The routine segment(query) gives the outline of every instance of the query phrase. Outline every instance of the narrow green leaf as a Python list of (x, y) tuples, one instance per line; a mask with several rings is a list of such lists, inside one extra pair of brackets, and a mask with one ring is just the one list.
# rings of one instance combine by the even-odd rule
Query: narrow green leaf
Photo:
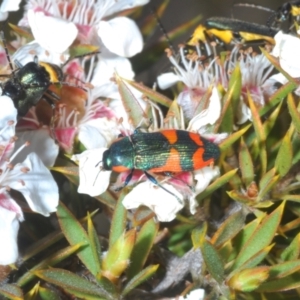
[(277, 181), (278, 179), (279, 181), (279, 176), (275, 176), (276, 172), (276, 169), (274, 168), (264, 174), (259, 183), (259, 193), (258, 198), (261, 199), (266, 195), (266, 193), (270, 191), (270, 190)]
[(282, 142), (275, 161), (275, 167), (281, 176), (281, 177), (285, 176), (290, 169), (292, 164), (293, 154), (291, 138), (291, 133), (289, 129), (286, 134), (282, 140)]
[(233, 276), (235, 274), (240, 272), (245, 269), (250, 269), (255, 267), (265, 259), (275, 244), (271, 244), (273, 245), (268, 246), (257, 253), (248, 260), (243, 264), (232, 272), (230, 273), (229, 277)]
[(95, 284), (90, 281), (83, 278), (69, 271), (61, 269), (57, 269), (53, 269), (36, 271), (35, 275), (44, 280), (48, 282), (56, 285), (67, 291), (67, 292), (84, 299), (98, 300), (99, 299), (117, 299), (117, 295), (112, 295), (107, 293), (102, 287)]
[(35, 265), (34, 266), (33, 268), (28, 271), (22, 276), (18, 279), (17, 284), (22, 287), (28, 283), (35, 278), (34, 271), (47, 268), (55, 265), (72, 255), (72, 254), (77, 252), (80, 248), (82, 248), (83, 244), (79, 244), (71, 246), (70, 246), (60, 250), (43, 260), (39, 263)]
[(220, 142), (219, 146), (221, 150), (221, 151), (225, 151), (227, 149), (236, 141), (242, 136), (243, 136), (248, 129), (253, 125), (251, 124), (250, 124), (245, 127), (236, 132), (235, 132), (232, 134), (221, 143)]
[(78, 45), (72, 46), (69, 48), (69, 52), (70, 58), (71, 60), (79, 56), (86, 56), (98, 53), (100, 49), (100, 47), (98, 46), (86, 44), (80, 44)]
[(233, 240), (233, 248), (234, 252), (232, 253), (231, 258), (232, 259), (238, 255), (241, 251), (241, 250), (249, 239), (253, 234), (259, 225), (261, 221), (262, 218), (257, 218), (243, 227), (243, 228)]
[(267, 138), (276, 123), (278, 117), (280, 113), (282, 105), (283, 102), (280, 102), (278, 106), (274, 110), (268, 117), (263, 124), (264, 131), (265, 133), (265, 137)]
[(194, 229), (193, 229), (191, 237), (192, 238), (193, 246), (196, 250), (196, 248), (200, 248), (203, 243), (204, 243), (206, 236), (208, 227), (207, 222), (203, 222), (202, 224), (198, 226)]
[(219, 121), (217, 121), (217, 125), (215, 126), (218, 130), (219, 131), (224, 132), (228, 132), (228, 133), (233, 131), (234, 119), (234, 111), (232, 105), (232, 100), (234, 92), (235, 86), (235, 84), (233, 84), (230, 89), (228, 89), (226, 93), (222, 99), (222, 108), (221, 115), (219, 119), (221, 121), (220, 128), (219, 130)]
[(277, 229), (281, 219), (284, 205), (283, 203), (273, 212), (268, 216), (264, 218), (261, 224), (255, 231), (251, 237), (248, 240), (237, 257), (233, 267), (234, 269), (240, 266), (253, 256), (263, 249), (268, 246), (274, 237), (277, 231)]
[(152, 218), (145, 223), (140, 230), (137, 235), (136, 241), (130, 257), (130, 264), (127, 270), (127, 275), (129, 279), (132, 278), (141, 271), (146, 261), (151, 250), (156, 236), (158, 232), (159, 227), (157, 222)]
[(221, 247), (224, 243), (231, 239), (243, 228), (245, 220), (245, 214), (241, 211), (243, 210), (240, 210), (235, 213), (234, 213), (227, 218), (225, 222), (223, 222), (211, 239), (211, 243), (217, 248)]
[(269, 274), (269, 268), (265, 266), (261, 266), (255, 268), (249, 269), (245, 269), (231, 277), (228, 282), (228, 286), (232, 289), (239, 291), (246, 292), (250, 292), (256, 289), (268, 278)]
[(129, 117), (129, 121), (135, 128), (139, 126), (140, 125), (142, 120), (141, 116), (145, 116), (145, 112), (143, 110), (140, 104), (128, 87), (125, 82), (123, 78), (122, 78), (117, 75), (115, 75), (116, 82), (118, 86), (119, 91), (122, 101), (124, 107)]
[(138, 90), (146, 96), (153, 101), (162, 105), (169, 108), (171, 106), (172, 102), (172, 100), (171, 100), (165, 96), (146, 86), (141, 83), (140, 83), (122, 78), (122, 80), (123, 80)]
[(199, 200), (201, 200), (205, 198), (211, 194), (213, 192), (225, 184), (234, 176), (238, 169), (233, 169), (235, 170), (230, 171), (218, 178), (211, 184), (206, 188), (206, 190), (201, 193), (197, 198)]
[(132, 229), (126, 233), (124, 232), (114, 244), (110, 246), (106, 255), (102, 261), (102, 270), (103, 270), (102, 274), (113, 282), (123, 273), (128, 266), (130, 262), (130, 256), (135, 243), (136, 237), (136, 229)]
[(241, 93), (242, 85), (242, 80), (241, 71), (239, 63), (237, 63), (235, 67), (235, 68), (231, 74), (228, 86), (229, 90), (232, 87), (233, 90), (231, 104), (234, 112), (236, 112), (238, 108), (238, 106), (240, 102)]
[(270, 280), (273, 279), (271, 280), (282, 278), (290, 275), (300, 270), (300, 261), (298, 258), (297, 260), (289, 261), (277, 264), (270, 267)]
[(95, 262), (99, 267), (100, 270), (101, 262), (101, 247), (98, 235), (93, 225), (91, 217), (89, 213), (88, 212), (87, 227), (88, 235), (94, 260)]
[(266, 138), (264, 129), (259, 115), (257, 107), (256, 107), (252, 98), (249, 92), (248, 93), (248, 100), (250, 109), (252, 114), (253, 122), (254, 127), (257, 138), (257, 143), (258, 141), (260, 151), (259, 152), (260, 159), (261, 165), (261, 174), (265, 174), (267, 167), (267, 154), (265, 144)]
[(113, 247), (112, 246), (120, 237), (125, 231), (126, 227), (127, 217), (127, 211), (123, 205), (122, 202), (126, 194), (126, 190), (123, 190), (120, 195), (117, 203), (115, 207), (114, 212), (112, 219), (109, 237), (109, 247)]
[(293, 82), (288, 82), (277, 90), (270, 98), (267, 104), (261, 108), (259, 112), (260, 116), (262, 116), (266, 114), (268, 112), (287, 96), (290, 93), (297, 88), (298, 84), (296, 84)]
[(71, 245), (81, 244), (85, 244), (85, 247), (77, 254), (80, 259), (83, 263), (95, 277), (100, 271), (100, 267), (94, 260), (93, 252), (91, 248), (88, 236), (84, 229), (78, 221), (73, 215), (65, 206), (64, 204), (60, 203), (57, 209), (57, 215), (60, 226), (66, 238)]
[(148, 279), (150, 277), (154, 275), (154, 274), (157, 270), (159, 266), (160, 265), (151, 265), (149, 266), (136, 275), (127, 283), (122, 292), (122, 296), (124, 296), (130, 292), (132, 290)]
[(290, 115), (291, 115), (292, 121), (297, 131), (300, 132), (300, 116), (299, 109), (297, 109), (293, 95), (290, 93), (287, 98), (287, 102)]
[(204, 242), (201, 246), (201, 251), (207, 268), (210, 274), (218, 283), (222, 283), (224, 279), (224, 268), (222, 260), (217, 251), (208, 241), (204, 241)]
[(9, 299), (16, 300), (20, 300), (24, 299), (23, 293), (21, 288), (16, 285), (12, 284), (9, 284), (3, 283), (0, 286), (0, 295), (1, 295)]
[(239, 164), (243, 182), (244, 183), (246, 187), (254, 180), (254, 168), (251, 155), (246, 144), (245, 143), (243, 138), (241, 138), (241, 142), (239, 152)]
[(294, 260), (298, 258), (300, 254), (300, 233), (298, 233), (294, 238), (288, 247), (284, 249), (280, 256), (280, 257), (283, 261), (287, 261)]
[(57, 291), (46, 288), (40, 286), (38, 290), (38, 294), (41, 300), (55, 300), (60, 299), (60, 295), (61, 296)]

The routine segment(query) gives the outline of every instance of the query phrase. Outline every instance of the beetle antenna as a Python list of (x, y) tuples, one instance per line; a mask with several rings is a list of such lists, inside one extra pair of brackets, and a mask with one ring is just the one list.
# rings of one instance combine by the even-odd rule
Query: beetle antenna
[[(94, 186), (100, 173), (103, 169), (104, 168), (100, 167), (98, 172), (95, 178), (93, 185)], [(95, 166), (95, 168), (99, 166), (98, 165), (103, 161), (99, 161)]]
[(173, 51), (171, 52), (176, 53), (175, 49), (172, 42), (171, 41), (168, 34), (163, 25), (156, 11), (156, 8), (153, 6), (150, 10), (157, 22), (161, 31), (165, 37), (166, 40), (169, 45), (169, 48)]
[(8, 52), (6, 40), (4, 36), (4, 32), (2, 31), (0, 31), (1, 38), (4, 48), (6, 55), (10, 68), (12, 71), (13, 73), (14, 69), (10, 58), (10, 56)]

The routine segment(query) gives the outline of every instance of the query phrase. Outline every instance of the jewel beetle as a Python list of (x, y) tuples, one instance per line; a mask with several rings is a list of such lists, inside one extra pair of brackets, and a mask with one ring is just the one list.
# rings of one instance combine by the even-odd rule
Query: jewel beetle
[(292, 19), (299, 21), (300, 13), (300, 0), (295, 0), (297, 1), (290, 1), (283, 4), (273, 13), (267, 22), (268, 27), (269, 26), (275, 26), (287, 20), (291, 21), (292, 23)]
[(199, 25), (195, 30), (191, 37), (186, 44), (189, 46), (195, 46), (200, 42), (204, 42), (207, 38), (219, 40), (223, 43), (228, 44), (237, 41), (245, 43), (259, 42), (263, 41), (271, 44), (275, 43), (273, 38), (279, 30), (267, 26), (236, 19), (221, 17), (211, 17), (205, 21), (204, 25)]
[(148, 179), (170, 193), (169, 191), (162, 187), (152, 175), (148, 173), (177, 173), (197, 170), (210, 165), (214, 164), (215, 160), (220, 156), (220, 149), (216, 144), (200, 136), (199, 134), (181, 130), (169, 129), (171, 130), (163, 130), (159, 132), (145, 133), (136, 130), (133, 135), (122, 137), (111, 144), (110, 148), (103, 152), (102, 165), (104, 170), (111, 170), (120, 173), (126, 171), (131, 171), (125, 180), (123, 187), (127, 185), (131, 179), (135, 169), (143, 171)]
[(2, 95), (5, 95), (11, 98), (18, 112), (18, 117), (22, 117), (26, 115), (29, 109), (34, 106), (44, 97), (53, 109), (54, 105), (52, 99), (59, 99), (57, 95), (47, 90), (51, 84), (61, 83), (63, 79), (63, 74), (61, 68), (56, 65), (38, 61), (36, 56), (33, 61), (28, 63), (23, 66), (17, 60), (15, 63), (18, 69), (11, 74), (9, 79), (2, 84)]

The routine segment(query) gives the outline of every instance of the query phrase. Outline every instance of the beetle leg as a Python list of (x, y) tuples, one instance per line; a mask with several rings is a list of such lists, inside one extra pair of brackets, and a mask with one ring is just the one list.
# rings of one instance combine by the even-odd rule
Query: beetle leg
[(131, 169), (131, 171), (126, 178), (124, 183), (123, 186), (115, 188), (115, 191), (119, 191), (128, 185), (130, 181), (131, 180), (133, 175), (134, 169)]
[(179, 203), (182, 203), (181, 199), (178, 198), (180, 197), (178, 197), (173, 193), (166, 188), (161, 185), (152, 175), (145, 171), (144, 172), (144, 173), (149, 180), (153, 183), (161, 188), (176, 198)]

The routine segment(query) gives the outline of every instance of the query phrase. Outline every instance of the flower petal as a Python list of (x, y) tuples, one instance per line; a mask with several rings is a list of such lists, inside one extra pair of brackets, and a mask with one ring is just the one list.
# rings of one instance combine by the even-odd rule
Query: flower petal
[(205, 293), (204, 289), (196, 289), (194, 290), (189, 292), (185, 297), (181, 296), (177, 299), (180, 300), (203, 300), (205, 295)]
[(11, 98), (7, 96), (0, 96), (1, 109), (0, 112), (0, 142), (8, 142), (11, 138), (15, 136), (15, 127), (17, 119), (17, 111)]
[(40, 61), (47, 62), (55, 64), (59, 66), (66, 62), (69, 57), (69, 55), (68, 54), (64, 54), (53, 52), (48, 51), (50, 50), (46, 50), (37, 43), (37, 41), (33, 41), (21, 47), (16, 51), (12, 57), (13, 61), (17, 60), (19, 62), (23, 65), (28, 64), (26, 63), (34, 61), (34, 57), (37, 56)]
[[(10, 172), (6, 179), (8, 186), (12, 188), (21, 192), (25, 198), (29, 205), (32, 210), (41, 214), (48, 217), (50, 213), (55, 211), (58, 204), (59, 198), (58, 187), (55, 181), (52, 176), (51, 172), (45, 167), (43, 163), (35, 153), (32, 153), (27, 156), (26, 160), (22, 163), (16, 164), (14, 168)], [(24, 172), (27, 168), (28, 172)], [(15, 180), (16, 177), (18, 181)]]
[(196, 186), (194, 187), (196, 195), (200, 194), (203, 190), (204, 191), (211, 181), (215, 178), (220, 175), (220, 172), (218, 167), (212, 167), (208, 166), (210, 167), (205, 167), (196, 171), (194, 171), (194, 178), (197, 182)]
[(295, 77), (300, 77), (300, 58), (298, 49), (300, 48), (300, 38), (287, 34), (282, 33), (280, 30), (274, 37), (276, 44), (272, 52), (275, 57), (279, 57), (279, 61), (281, 66), (290, 76)]
[(18, 255), (17, 237), (19, 228), (19, 222), (16, 213), (13, 212), (0, 207), (0, 238), (1, 242), (0, 253), (0, 265), (8, 265), (16, 262)]
[(79, 127), (78, 140), (84, 145), (86, 149), (92, 149), (99, 148), (108, 147), (112, 140), (118, 136), (119, 132), (116, 121), (112, 120), (108, 120), (107, 118), (99, 118), (97, 119), (93, 119), (85, 123)]
[(116, 17), (109, 21), (100, 21), (98, 27), (98, 34), (101, 39), (106, 47), (112, 52), (120, 56), (127, 57), (131, 57), (138, 53), (142, 51), (143, 45), (143, 40), (140, 31), (135, 22), (128, 18), (124, 17)]
[(56, 17), (46, 16), (44, 12), (38, 11), (28, 10), (28, 21), (35, 39), (41, 46), (50, 51), (62, 53), (68, 49), (68, 48), (73, 42), (77, 36), (78, 30), (75, 24), (62, 19), (54, 18)]
[(97, 148), (99, 149), (87, 150), (82, 153), (77, 155), (73, 155), (71, 159), (79, 162), (79, 171), (80, 183), (78, 188), (78, 192), (81, 193), (87, 194), (93, 197), (101, 194), (106, 191), (108, 187), (110, 178), (111, 171), (101, 170), (101, 164), (98, 163), (102, 160), (103, 152), (108, 148)]
[(220, 96), (216, 87), (215, 86), (212, 90), (212, 94), (210, 98), (210, 100), (209, 107), (205, 110), (204, 110), (193, 118), (190, 122), (187, 130), (189, 131), (193, 131), (201, 133), (205, 132), (205, 128), (202, 128), (205, 126), (209, 124), (213, 125), (218, 119), (220, 117), (221, 109), (221, 101)]
[(119, 1), (110, 1), (112, 5), (106, 10), (104, 16), (108, 16), (119, 12), (123, 10), (131, 9), (135, 7), (144, 5), (148, 3), (150, 1), (148, 0), (123, 0)]
[(30, 144), (19, 153), (14, 162), (23, 162), (30, 152), (35, 152), (42, 161), (45, 166), (49, 167), (53, 166), (58, 155), (59, 149), (58, 145), (55, 142), (49, 135), (49, 129), (43, 128), (39, 128), (41, 129), (36, 130), (17, 132), (18, 139), (15, 143), (15, 149), (17, 149), (23, 145), (26, 141), (30, 141)]
[(167, 72), (169, 73), (164, 73), (158, 76), (157, 78), (157, 82), (160, 89), (166, 89), (172, 86), (177, 83), (180, 79), (178, 75), (172, 72)]
[[(162, 184), (162, 186), (175, 195), (172, 195), (156, 185), (151, 182), (147, 181), (137, 185), (128, 195), (126, 195), (123, 201), (123, 204), (126, 209), (130, 209), (137, 208), (141, 205), (149, 207), (156, 215), (159, 221), (164, 222), (169, 222), (176, 218), (176, 213), (182, 209), (184, 205), (183, 202), (183, 196), (172, 186), (168, 184)], [(178, 201), (177, 196), (180, 200), (180, 202)]]

